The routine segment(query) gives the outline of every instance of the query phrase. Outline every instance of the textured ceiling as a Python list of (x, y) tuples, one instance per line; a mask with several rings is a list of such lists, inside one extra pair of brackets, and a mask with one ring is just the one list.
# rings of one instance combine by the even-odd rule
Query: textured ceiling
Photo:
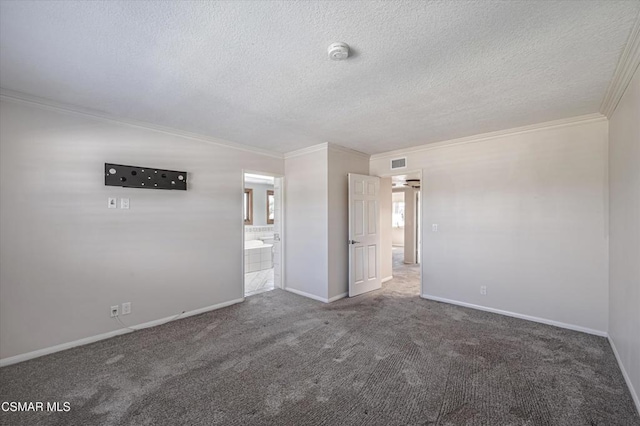
[[(94, 2), (89, 1), (0, 1), (0, 87), (125, 118), (157, 124), (284, 153), (327, 141), (371, 154), (458, 137), (597, 112), (640, 6), (640, 1), (417, 1), (387, 2), (242, 1), (232, 2), (124, 1)], [(328, 61), (326, 49), (333, 41), (350, 43), (355, 53), (345, 62)]]

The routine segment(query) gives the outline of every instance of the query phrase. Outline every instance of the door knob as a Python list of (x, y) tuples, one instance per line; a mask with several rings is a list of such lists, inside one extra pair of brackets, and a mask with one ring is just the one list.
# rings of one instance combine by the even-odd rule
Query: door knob
[(351, 244), (351, 245), (361, 243), (358, 241), (352, 240), (348, 240), (348, 243)]

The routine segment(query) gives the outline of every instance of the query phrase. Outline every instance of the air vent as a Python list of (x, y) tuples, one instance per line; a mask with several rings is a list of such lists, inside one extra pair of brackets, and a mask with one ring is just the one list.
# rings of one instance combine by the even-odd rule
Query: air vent
[(391, 168), (392, 170), (406, 168), (406, 157), (404, 157), (402, 158), (392, 159), (391, 162)]

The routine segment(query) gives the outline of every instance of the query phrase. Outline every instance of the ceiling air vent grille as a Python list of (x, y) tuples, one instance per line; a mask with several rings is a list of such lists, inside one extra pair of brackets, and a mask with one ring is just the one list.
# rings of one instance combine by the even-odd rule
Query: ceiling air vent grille
[(401, 169), (406, 168), (406, 157), (402, 157), (404, 158), (400, 158), (392, 159), (391, 162), (391, 168), (392, 170), (397, 169)]

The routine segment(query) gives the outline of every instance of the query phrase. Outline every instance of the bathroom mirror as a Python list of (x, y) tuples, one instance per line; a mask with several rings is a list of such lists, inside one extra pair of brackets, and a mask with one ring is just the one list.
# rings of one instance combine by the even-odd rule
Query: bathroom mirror
[(245, 191), (244, 200), (244, 224), (248, 226), (258, 227), (272, 225), (274, 224), (275, 206), (274, 185), (270, 182), (262, 180), (255, 179), (251, 180), (246, 180), (244, 186)]
[(272, 190), (268, 190), (266, 191), (267, 195), (266, 199), (267, 201), (266, 205), (267, 207), (266, 216), (267, 220), (267, 224), (274, 224), (274, 218), (275, 204), (274, 191)]

